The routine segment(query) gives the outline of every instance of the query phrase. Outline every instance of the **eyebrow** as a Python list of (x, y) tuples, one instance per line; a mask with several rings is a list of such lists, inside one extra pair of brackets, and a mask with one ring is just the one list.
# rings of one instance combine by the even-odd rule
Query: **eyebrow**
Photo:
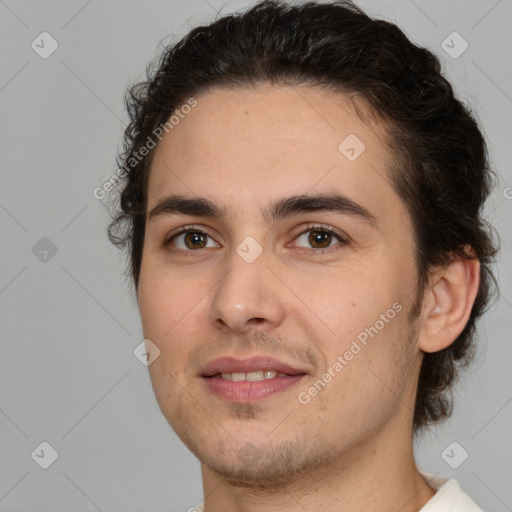
[[(378, 224), (375, 217), (367, 208), (342, 194), (336, 193), (334, 194), (306, 195), (297, 195), (281, 199), (269, 205), (263, 212), (264, 218), (269, 222), (276, 222), (292, 215), (306, 212), (321, 211), (329, 211), (354, 216), (372, 225)], [(198, 197), (191, 198), (179, 195), (170, 195), (160, 200), (151, 210), (148, 215), (149, 222), (159, 216), (178, 214), (223, 219), (227, 216), (225, 208), (206, 198)]]

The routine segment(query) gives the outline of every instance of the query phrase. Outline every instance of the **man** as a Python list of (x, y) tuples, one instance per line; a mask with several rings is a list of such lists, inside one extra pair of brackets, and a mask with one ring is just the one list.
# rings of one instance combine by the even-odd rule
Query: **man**
[(490, 268), (496, 248), (480, 214), (492, 183), (483, 138), (476, 123), (441, 74), (438, 60), (429, 52), (412, 44), (394, 24), (371, 19), (349, 2), (293, 5), (268, 0), (239, 15), (225, 17), (190, 32), (183, 40), (166, 50), (146, 81), (133, 88), (127, 102), (132, 121), (125, 134), (125, 150), (120, 158), (125, 177), (118, 214), (108, 230), (113, 242), (130, 248), (130, 267), (149, 353), (160, 352), (149, 367), (155, 395), (167, 422), (201, 462), (206, 511), (410, 511), (481, 510), (454, 482), (421, 474), (413, 462), (413, 434), (450, 416), (449, 394), (458, 366), (467, 362), (474, 342), (475, 323), (488, 301), (493, 280)]

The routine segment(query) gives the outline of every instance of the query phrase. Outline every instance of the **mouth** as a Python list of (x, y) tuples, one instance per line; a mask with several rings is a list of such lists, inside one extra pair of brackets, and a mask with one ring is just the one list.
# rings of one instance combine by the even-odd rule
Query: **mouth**
[(218, 397), (232, 402), (247, 403), (255, 402), (274, 394), (286, 391), (293, 387), (308, 374), (305, 370), (293, 367), (283, 362), (267, 357), (254, 357), (242, 360), (229, 357), (224, 357), (212, 361), (205, 366), (200, 375), (208, 390)]
[(223, 373), (214, 375), (213, 377), (219, 376), (223, 379), (236, 382), (245, 381), (255, 382), (259, 381), (272, 379), (276, 377), (285, 377), (288, 375), (282, 372), (278, 372), (271, 370), (265, 370), (263, 371), (251, 371), (246, 373), (244, 372), (233, 372), (229, 373), (223, 372)]

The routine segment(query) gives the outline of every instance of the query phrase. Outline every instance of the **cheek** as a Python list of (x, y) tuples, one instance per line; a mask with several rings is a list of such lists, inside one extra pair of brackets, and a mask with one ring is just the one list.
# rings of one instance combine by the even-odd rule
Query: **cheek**
[[(389, 316), (394, 317), (396, 312), (392, 307), (396, 302), (401, 303), (402, 293), (400, 287), (400, 280), (393, 276), (388, 267), (374, 263), (366, 266), (359, 263), (358, 267), (349, 265), (317, 274), (316, 279), (296, 279), (293, 288), (303, 305), (309, 309), (308, 319), (315, 320), (314, 324), (323, 328), (335, 345), (344, 345), (343, 340), (347, 341), (359, 334), (379, 320), (381, 315), (391, 309)], [(302, 317), (296, 313), (297, 318)]]
[(159, 338), (167, 338), (196, 308), (200, 307), (205, 288), (199, 280), (185, 278), (178, 273), (173, 273), (155, 266), (150, 269), (142, 268), (139, 284), (138, 303), (145, 336)]
[[(413, 372), (414, 352), (408, 337), (406, 311), (397, 305), (388, 314), (384, 313), (387, 323), (379, 318), (366, 322), (359, 315), (357, 319), (347, 316), (346, 332), (340, 325), (340, 331), (321, 347), (325, 355), (326, 366), (309, 389), (301, 390), (313, 395), (309, 408), (324, 419), (326, 431), (337, 432), (350, 438), (359, 436), (364, 432), (372, 432), (388, 418), (403, 407)], [(373, 318), (369, 311), (364, 313)]]
[(149, 368), (153, 382), (163, 387), (173, 387), (173, 377), (181, 382), (184, 377), (185, 369), (191, 350), (198, 338), (204, 338), (200, 331), (205, 329), (207, 314), (206, 306), (208, 298), (207, 291), (211, 286), (207, 286), (201, 279), (195, 279), (185, 278), (183, 273), (159, 270), (155, 267), (153, 271), (142, 271), (139, 283), (138, 303), (142, 322), (144, 337), (149, 339), (160, 348), (160, 355)]
[(325, 376), (332, 384), (332, 393), (322, 393), (317, 406), (334, 407), (345, 407), (354, 411), (358, 410), (357, 402), (374, 404), (388, 394), (386, 384), (393, 388), (402, 386), (398, 361), (406, 362), (410, 357), (411, 345), (408, 341), (408, 328), (405, 278), (400, 280), (389, 264), (359, 266), (358, 270), (333, 272), (328, 280), (322, 281), (322, 292), (311, 282), (306, 285), (303, 281), (299, 293), (310, 310), (316, 313), (317, 319), (310, 312), (306, 316), (295, 313), (295, 318), (302, 323), (302, 330), (308, 333), (310, 340), (322, 354), (323, 371), (331, 373)]

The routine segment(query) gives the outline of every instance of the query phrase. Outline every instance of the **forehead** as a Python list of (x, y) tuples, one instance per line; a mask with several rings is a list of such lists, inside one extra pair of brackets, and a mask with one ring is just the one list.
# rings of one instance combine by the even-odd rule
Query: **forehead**
[(357, 112), (365, 107), (342, 94), (311, 87), (273, 87), (269, 85), (253, 89), (214, 89), (196, 97), (197, 103), (163, 138), (157, 147), (151, 167), (148, 189), (148, 210), (162, 197), (169, 194), (181, 194), (221, 199), (224, 205), (236, 199), (238, 206), (243, 205), (244, 213), (266, 201), (276, 200), (284, 196), (336, 190), (371, 204), (380, 201), (379, 207), (398, 199), (389, 183), (389, 170), (392, 164), (392, 157), (384, 142), (386, 131), (384, 124), (367, 115), (364, 122)]

